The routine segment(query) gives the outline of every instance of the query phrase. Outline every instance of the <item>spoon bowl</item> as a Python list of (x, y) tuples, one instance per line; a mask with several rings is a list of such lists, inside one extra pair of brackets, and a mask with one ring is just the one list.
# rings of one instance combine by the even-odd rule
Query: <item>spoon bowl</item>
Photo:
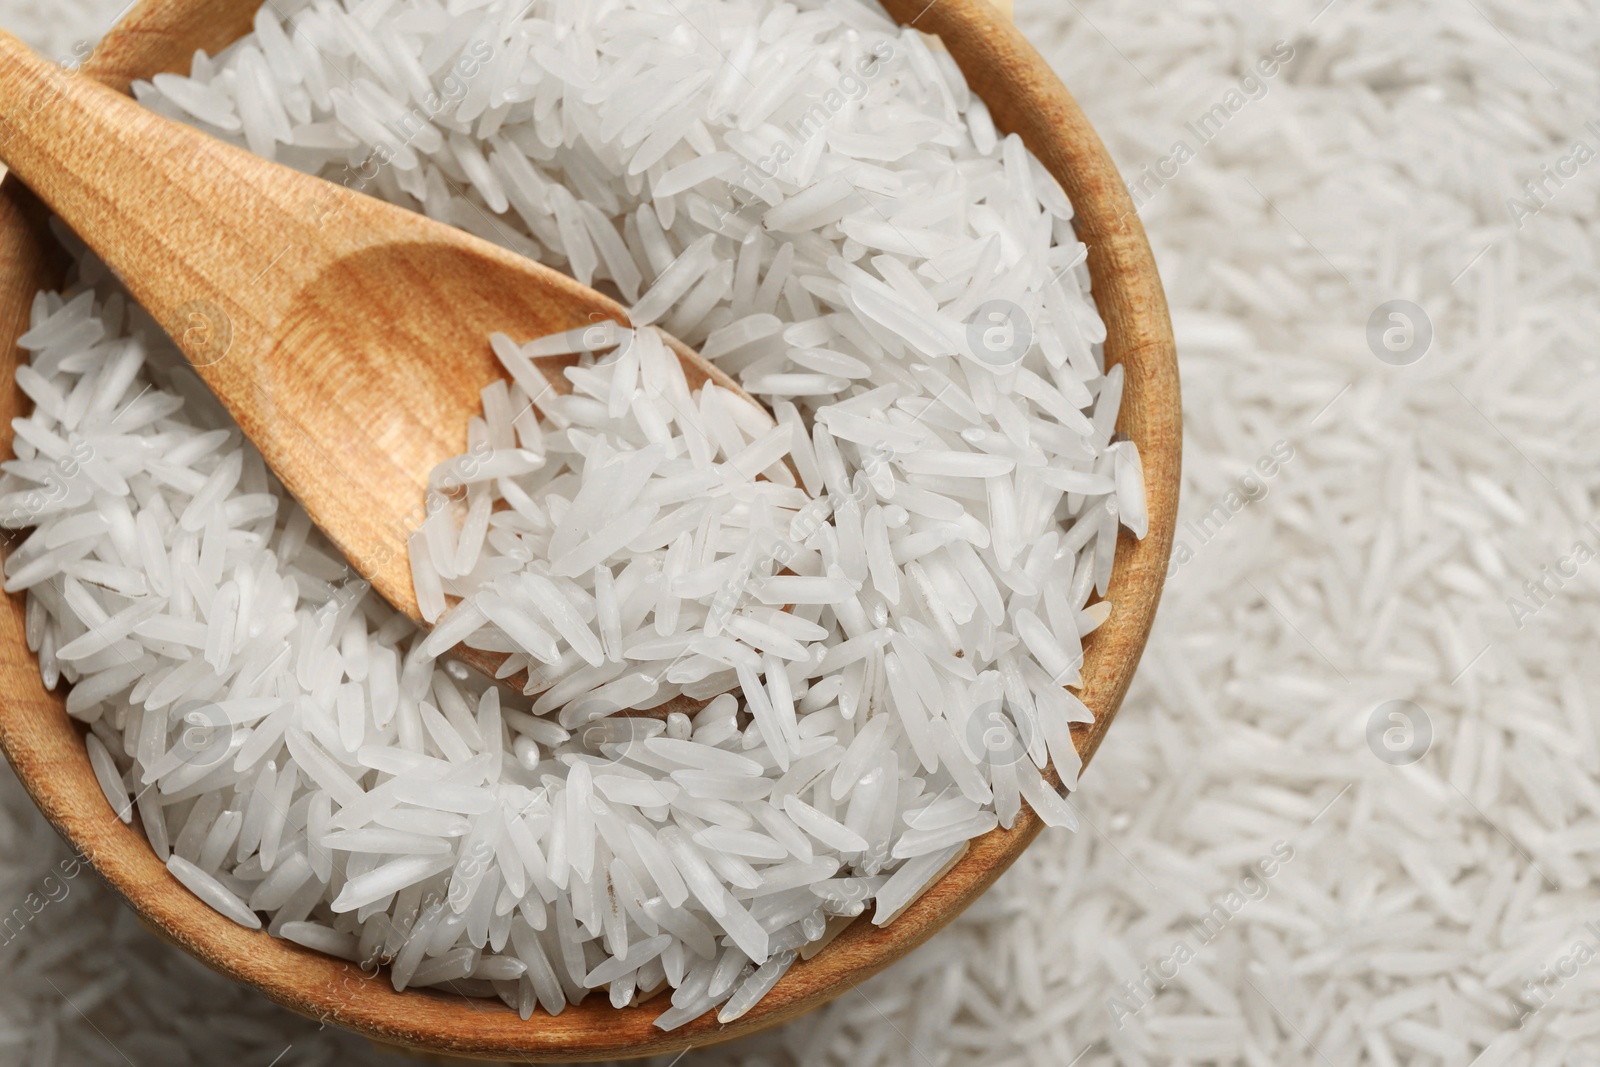
[[(926, 941), (990, 886), (1040, 832), (1041, 822), (1025, 807), (1012, 830), (996, 830), (976, 840), (955, 866), (887, 928), (857, 921), (811, 958), (796, 964), (748, 1014), (725, 1028), (708, 1015), (668, 1034), (652, 1027), (656, 1003), (615, 1009), (593, 996), (553, 1018), (540, 1013), (525, 1022), (499, 1004), (417, 991), (396, 993), (382, 975), (370, 977), (355, 966), (239, 927), (201, 903), (171, 877), (138, 831), (118, 821), (95, 783), (80, 730), (65, 714), (61, 694), (44, 690), (24, 636), (22, 599), (13, 596), (0, 609), (0, 744), (42, 812), (150, 927), (207, 964), (308, 1017), (344, 1026), (388, 1045), (458, 1057), (525, 1062), (570, 1062), (672, 1053), (749, 1034), (791, 1020), (852, 988)], [(1181, 423), (1175, 351), (1160, 282), (1140, 223), (1116, 169), (1086, 118), (1046, 63), (986, 0), (883, 0), (892, 18), (939, 35), (1002, 130), (1017, 132), (1062, 185), (1074, 205), (1098, 308), (1107, 326), (1106, 361), (1123, 365), (1127, 379), (1117, 429), (1138, 444), (1145, 468), (1150, 528), (1144, 540), (1121, 536), (1111, 580), (1112, 614), (1085, 642), (1080, 694), (1095, 720), (1074, 727), (1074, 740), (1085, 763), (1098, 747), (1131, 681), (1156, 611), (1175, 528)], [(185, 68), (196, 47), (213, 53), (247, 30), (256, 5), (248, 0), (144, 0), (88, 59), (85, 70), (122, 88), (132, 79)], [(38, 204), (9, 178), (0, 189), (0, 336), (12, 342), (26, 327), (28, 305), (38, 288), (59, 285), (65, 256), (44, 228)], [(9, 447), (10, 419), (26, 412), (24, 396), (15, 387), (0, 390), (0, 447)], [(0, 375), (15, 371), (16, 349), (7, 342)]]

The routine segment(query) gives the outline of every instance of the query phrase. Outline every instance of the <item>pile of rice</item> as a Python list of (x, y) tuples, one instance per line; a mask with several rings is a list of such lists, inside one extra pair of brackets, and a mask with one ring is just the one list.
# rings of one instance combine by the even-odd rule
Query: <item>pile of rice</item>
[[(1142, 208), (1174, 310), (1187, 399), (1181, 537), (1195, 553), (1168, 581), (1154, 637), (1113, 732), (1073, 805), (1083, 831), (1048, 830), (991, 891), (926, 947), (828, 1007), (768, 1036), (688, 1053), (678, 1067), (864, 1067), (1254, 1064), (1582, 1065), (1600, 1061), (1600, 965), (1579, 962), (1600, 906), (1595, 878), (1594, 561), (1558, 584), (1549, 578), (1583, 532), (1600, 485), (1584, 443), (1597, 438), (1592, 336), (1600, 274), (1586, 240), (1600, 211), (1592, 162), (1535, 200), (1525, 188), (1582, 142), (1600, 67), (1600, 36), (1586, 12), (1557, 4), (1287, 4), (1178, 8), (1151, 0), (1020, 1), (1018, 20), (1076, 94), (1131, 182), (1186, 142), (1196, 153)], [(61, 875), (68, 853), (14, 784), (0, 788), (0, 902), (24, 911), (0, 939), (0, 1059), (33, 1065), (406, 1063), (249, 995), (151, 937), (92, 878)], [(1398, 297), (1423, 306), (1437, 331), (1431, 351), (1410, 368), (1376, 360), (1364, 336), (1376, 305)], [(1394, 698), (1414, 701), (1432, 721), (1432, 747), (1411, 767), (1379, 760), (1365, 736), (1375, 709)], [(44, 25), (61, 4), (0, 0), (6, 26)], [(1192, 927), (1235, 892), (1243, 907), (1204, 945)], [(1204, 146), (1186, 125), (1231, 100), (1236, 111)], [(1273, 78), (1240, 82), (1282, 40), (1295, 55)], [(1182, 938), (1195, 954), (1169, 982), (1155, 972)], [(1295, 852), (1269, 879), (1255, 865), (1281, 840)], [(1282, 441), (1294, 451), (1269, 479), (1256, 467)], [(1518, 229), (1506, 200), (1546, 205)], [(1507, 597), (1538, 609), (1517, 629)], [(55, 56), (83, 29), (61, 23)]]
[[(669, 1030), (708, 1012), (731, 1022), (858, 915), (888, 924), (991, 828), (1012, 826), (1025, 800), (1052, 826), (1075, 821), (1043, 768), (1076, 782), (1071, 724), (1093, 719), (1075, 695), (1084, 638), (1109, 616), (1108, 584), (1119, 528), (1146, 533), (1144, 487), (1136, 446), (1113, 436), (1123, 377), (1100, 363), (1103, 336), (1066, 196), (1015, 137), (1000, 137), (949, 57), (856, 1), (717, 0), (684, 14), (669, 0), (630, 0), (593, 6), (503, 0), (450, 10), (431, 0), (260, 9), (251, 37), (133, 91), (146, 104), (256, 151), (473, 230), (620, 295), (638, 329), (585, 329), (549, 338), (491, 338), (508, 376), (485, 387), (466, 453), (432, 472), (434, 504), (410, 544), (416, 596), (434, 631), (418, 635), (348, 570), (166, 341), (87, 251), (68, 294), (38, 297), (17, 383), (33, 402), (0, 489), (7, 526), (35, 528), (6, 561), (6, 591), (27, 594), (29, 640), (48, 684), (65, 683), (107, 801), (144, 832), (175, 878), (229, 919), (366, 966), (384, 964), (395, 989), (432, 986), (555, 1013), (599, 988), (620, 1008), (670, 987), (655, 1024)], [(712, 384), (692, 393), (656, 322), (734, 375), (761, 404)], [(461, 643), (507, 656), (496, 686), (448, 656)], [(576, 352), (565, 391), (552, 388), (537, 357)], [(686, 697), (695, 713), (632, 717)]]

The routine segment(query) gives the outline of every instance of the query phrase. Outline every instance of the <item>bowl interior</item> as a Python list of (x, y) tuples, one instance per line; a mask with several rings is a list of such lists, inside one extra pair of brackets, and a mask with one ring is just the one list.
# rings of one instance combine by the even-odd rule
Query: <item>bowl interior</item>
[[(743, 1036), (795, 1018), (853, 987), (927, 940), (993, 883), (1038, 833), (1042, 825), (1025, 805), (1013, 830), (996, 830), (975, 841), (954, 867), (886, 929), (856, 920), (814, 958), (797, 963), (757, 1006), (733, 1024), (720, 1026), (712, 1013), (667, 1035), (653, 1027), (659, 1001), (617, 1010), (595, 996), (553, 1018), (539, 1011), (526, 1023), (500, 1004), (419, 991), (395, 992), (384, 976), (238, 926), (212, 911), (171, 878), (139, 832), (117, 821), (96, 784), (79, 730), (65, 714), (61, 694), (45, 691), (24, 638), (22, 597), (0, 605), (0, 744), (46, 818), (155, 931), (202, 961), (308, 1017), (339, 1024), (391, 1045), (465, 1057), (547, 1062), (617, 1058), (669, 1052)], [(1124, 365), (1126, 380), (1118, 431), (1139, 444), (1147, 485), (1150, 531), (1142, 542), (1121, 534), (1111, 583), (1112, 615), (1086, 642), (1081, 694), (1095, 721), (1074, 727), (1074, 739), (1085, 764), (1096, 750), (1131, 681), (1157, 607), (1175, 527), (1181, 430), (1176, 359), (1164, 296), (1142, 227), (1115, 168), (1090, 124), (1059, 80), (1006, 17), (984, 0), (881, 0), (892, 18), (941, 37), (1003, 132), (1017, 132), (1063, 186), (1074, 205), (1099, 309), (1107, 327), (1106, 360)], [(166, 70), (184, 70), (197, 47), (213, 53), (247, 31), (258, 0), (143, 0), (88, 59), (86, 69), (118, 86)], [(0, 192), (0, 337), (5, 338), (0, 395), (0, 448), (10, 453), (11, 419), (28, 410), (13, 377), (30, 301), (38, 289), (59, 284), (65, 255), (43, 226), (43, 212), (30, 193), (8, 178)]]

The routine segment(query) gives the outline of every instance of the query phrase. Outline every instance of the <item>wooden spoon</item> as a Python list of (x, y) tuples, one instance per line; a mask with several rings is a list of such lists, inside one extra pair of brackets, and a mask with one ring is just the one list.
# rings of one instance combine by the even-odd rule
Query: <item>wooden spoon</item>
[[(428, 474), (438, 464), (465, 451), (468, 421), (481, 410), (480, 390), (502, 374), (488, 341), (495, 330), (522, 340), (608, 321), (628, 326), (627, 313), (614, 301), (564, 275), (455, 228), (267, 160), (153, 113), (97, 81), (43, 60), (0, 31), (0, 158), (118, 274), (136, 300), (167, 329), (279, 478), (360, 574), (394, 607), (424, 627), (412, 584), (406, 541), (424, 518)], [(685, 345), (665, 335), (694, 391), (709, 381), (756, 404), (733, 380)], [(507, 656), (458, 646), (453, 653), (492, 675)], [(558, 355), (538, 361), (553, 389), (570, 388), (561, 371), (579, 357)], [(682, 699), (662, 709), (701, 706)]]

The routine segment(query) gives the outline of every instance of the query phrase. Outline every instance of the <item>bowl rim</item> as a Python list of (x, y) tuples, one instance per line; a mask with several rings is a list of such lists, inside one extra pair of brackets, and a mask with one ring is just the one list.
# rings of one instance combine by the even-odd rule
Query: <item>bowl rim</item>
[[(1043, 824), (1025, 803), (1013, 829), (997, 829), (979, 838), (943, 877), (885, 928), (854, 921), (813, 959), (799, 961), (754, 1009), (732, 1024), (719, 1025), (712, 1011), (668, 1034), (653, 1028), (663, 1000), (618, 1010), (593, 995), (553, 1017), (539, 1010), (526, 1022), (499, 1002), (413, 990), (399, 993), (354, 965), (239, 926), (211, 910), (171, 877), (139, 831), (117, 820), (94, 781), (79, 727), (66, 716), (61, 696), (45, 691), (24, 640), (23, 599), (10, 595), (0, 613), (0, 746), (45, 817), (151, 930), (211, 967), (310, 1019), (341, 1026), (398, 1049), (458, 1057), (553, 1062), (632, 1058), (716, 1044), (788, 1022), (853, 988), (930, 938), (990, 886), (1040, 832)], [(880, 0), (895, 21), (940, 36), (1003, 132), (1017, 132), (1063, 186), (1074, 206), (1097, 304), (1107, 327), (1106, 362), (1122, 364), (1126, 374), (1118, 431), (1139, 444), (1146, 482), (1150, 530), (1142, 541), (1120, 532), (1111, 583), (1113, 610), (1086, 643), (1080, 694), (1095, 721), (1073, 726), (1074, 742), (1087, 766), (1124, 698), (1154, 621), (1175, 532), (1181, 449), (1181, 410), (1175, 347), (1161, 282), (1138, 215), (1107, 151), (1067, 89), (1007, 17), (982, 0)], [(249, 30), (257, 0), (142, 0), (88, 57), (85, 69), (123, 90), (132, 78), (185, 68), (196, 47), (212, 53)], [(61, 276), (63, 252), (44, 227), (38, 203), (9, 176), (0, 190), (0, 336), (19, 337), (35, 290)], [(0, 411), (0, 449), (10, 452), (11, 418), (27, 408), (13, 380)]]

